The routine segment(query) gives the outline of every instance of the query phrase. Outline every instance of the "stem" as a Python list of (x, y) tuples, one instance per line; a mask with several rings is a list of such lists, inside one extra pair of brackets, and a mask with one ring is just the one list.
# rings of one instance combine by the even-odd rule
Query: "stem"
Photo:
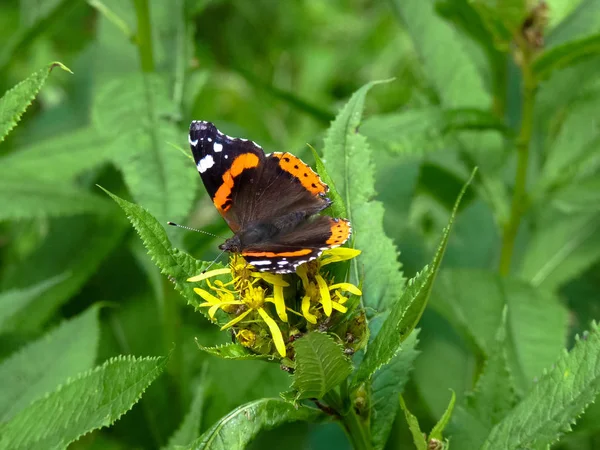
[(136, 41), (140, 58), (142, 70), (144, 72), (154, 72), (154, 64), (152, 42), (152, 36), (148, 0), (133, 0), (137, 18), (137, 28)]
[(529, 156), (529, 146), (533, 129), (534, 105), (536, 82), (531, 69), (531, 52), (527, 47), (527, 43), (522, 43), (520, 47), (523, 54), (522, 69), (523, 84), (521, 128), (516, 142), (518, 160), (517, 164), (515, 184), (509, 219), (504, 227), (499, 268), (500, 274), (504, 276), (509, 275), (511, 262), (515, 241), (526, 204), (527, 197), (526, 186)]
[(370, 438), (370, 432), (367, 423), (358, 415), (353, 407), (348, 408), (345, 412), (343, 406), (343, 402), (339, 394), (335, 391), (331, 391), (325, 395), (324, 400), (332, 407), (336, 409), (340, 417), (340, 420), (346, 432), (354, 450), (372, 450), (372, 446)]

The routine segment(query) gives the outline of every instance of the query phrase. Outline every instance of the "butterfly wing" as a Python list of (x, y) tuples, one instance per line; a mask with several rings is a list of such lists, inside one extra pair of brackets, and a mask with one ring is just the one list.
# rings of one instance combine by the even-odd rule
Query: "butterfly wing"
[(352, 229), (349, 221), (344, 219), (336, 219), (326, 216), (316, 216), (301, 223), (288, 233), (282, 233), (272, 240), (258, 243), (242, 250), (242, 255), (248, 263), (260, 270), (278, 273), (293, 273), (299, 265), (317, 258), (324, 250), (337, 247), (344, 244), (351, 235)]

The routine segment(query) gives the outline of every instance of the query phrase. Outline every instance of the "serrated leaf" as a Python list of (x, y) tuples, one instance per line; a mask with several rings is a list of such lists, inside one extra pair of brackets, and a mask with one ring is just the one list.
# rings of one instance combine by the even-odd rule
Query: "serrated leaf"
[(501, 422), (494, 427), (481, 450), (505, 450), (525, 448), (541, 448), (555, 442), (561, 435), (570, 430), (571, 425), (600, 392), (600, 332), (597, 325), (593, 324), (590, 332), (580, 339), (569, 353), (564, 352), (552, 368), (534, 386), (531, 392)]
[(533, 60), (532, 69), (534, 76), (539, 80), (549, 77), (552, 72), (570, 65), (574, 65), (581, 61), (583, 61), (600, 53), (600, 34), (596, 34), (585, 38), (568, 42), (561, 45), (554, 46), (543, 52)]
[(2, 275), (2, 289), (22, 289), (56, 276), (65, 276), (64, 280), (47, 289), (32, 302), (29, 308), (13, 316), (12, 322), (22, 331), (32, 331), (37, 329), (65, 302), (78, 292), (84, 284), (95, 272), (98, 267), (120, 242), (127, 227), (126, 220), (117, 220), (112, 216), (78, 216), (70, 218), (62, 218), (51, 221), (46, 238), (36, 250), (17, 263), (8, 266)]
[(0, 221), (22, 219), (65, 216), (84, 214), (104, 214), (110, 211), (110, 204), (99, 196), (89, 193), (74, 185), (61, 184), (32, 179), (25, 174), (13, 173), (9, 176), (3, 176), (0, 180), (0, 202), (3, 206), (0, 210)]
[(418, 341), (418, 330), (414, 331), (404, 342), (401, 349), (391, 362), (373, 375), (371, 387), (371, 398), (370, 421), (371, 439), (374, 449), (383, 449), (387, 441), (395, 419), (399, 405), (396, 399), (403, 390), (413, 366), (414, 361), (420, 352), (416, 349)]
[(70, 70), (60, 63), (55, 62), (37, 71), (5, 93), (0, 100), (0, 142), (2, 142), (9, 133), (19, 122), (22, 115), (31, 103), (44, 84), (53, 68), (58, 66), (63, 69), (70, 72)]
[(170, 438), (163, 450), (176, 450), (181, 447), (188, 446), (199, 437), (200, 429), (205, 401), (206, 395), (206, 386), (199, 382), (195, 389), (191, 404), (188, 411), (181, 424)]
[(276, 399), (260, 399), (240, 406), (221, 419), (207, 431), (194, 443), (188, 449), (193, 450), (242, 450), (262, 431), (269, 430), (286, 423), (298, 421), (309, 422), (316, 422), (323, 419), (324, 414), (319, 410), (302, 406), (298, 408), (282, 400)]
[(375, 179), (371, 150), (365, 138), (357, 132), (364, 105), (366, 95), (371, 87), (378, 83), (374, 82), (364, 86), (356, 92), (342, 109), (327, 132), (324, 142), (323, 157), (329, 163), (328, 172), (345, 204), (348, 218), (352, 222), (354, 247), (361, 250), (362, 254), (351, 262), (351, 280), (356, 284), (363, 281), (363, 302), (367, 308), (367, 314), (372, 314), (373, 310), (384, 315), (394, 299), (403, 288), (404, 282), (397, 257), (397, 250), (393, 242), (385, 233), (383, 226), (384, 209), (381, 202), (372, 200), (375, 195), (374, 185)]
[(419, 321), (425, 308), (447, 245), (449, 234), (461, 200), (475, 173), (475, 170), (462, 189), (452, 211), (448, 224), (443, 231), (441, 240), (431, 264), (410, 280), (406, 288), (387, 318), (384, 322), (379, 333), (368, 347), (365, 357), (358, 369), (353, 384), (356, 386), (366, 381), (380, 368), (389, 363), (400, 349), (403, 341), (408, 337)]
[(338, 344), (329, 335), (319, 332), (310, 332), (294, 342), (293, 346), (295, 351), (295, 368), (292, 387), (296, 392), (295, 399), (314, 398), (321, 399), (325, 394), (338, 385), (349, 376), (352, 370), (352, 365), (349, 359), (344, 355), (342, 346)]
[(42, 294), (69, 276), (62, 274), (36, 284), (28, 288), (10, 290), (0, 293), (0, 333), (9, 331), (13, 331), (17, 328), (14, 319), (14, 317), (22, 313)]
[(162, 78), (154, 75), (135, 75), (110, 83), (101, 90), (94, 103), (93, 116), (94, 124), (103, 135), (112, 139), (114, 162), (123, 174), (126, 183), (134, 198), (162, 221), (172, 220), (177, 221), (188, 213), (194, 198), (199, 178), (193, 164), (181, 155), (167, 143), (181, 142), (187, 134), (180, 132), (170, 118), (174, 117), (174, 106), (169, 98), (166, 83)]
[(413, 156), (421, 157), (429, 152), (459, 145), (456, 139), (455, 132), (463, 130), (495, 130), (507, 132), (504, 124), (499, 121), (497, 117), (486, 111), (473, 108), (461, 108), (445, 110), (437, 106), (433, 106), (417, 109), (410, 109), (397, 113), (373, 116), (365, 120), (360, 127), (360, 132), (369, 139), (374, 148), (385, 148), (392, 152), (409, 157)]
[[(145, 246), (155, 263), (161, 270), (174, 283), (175, 287), (190, 304), (197, 307), (199, 297), (193, 290), (198, 284), (185, 281), (191, 277), (200, 274), (208, 264), (195, 259), (188, 254), (172, 246), (164, 229), (159, 223), (147, 210), (140, 206), (124, 200), (106, 190), (104, 191), (123, 209), (131, 223), (140, 236)], [(207, 317), (206, 309), (199, 309)], [(215, 268), (219, 268), (219, 264), (214, 264)]]
[(164, 357), (154, 358), (138, 358), (121, 356), (109, 360), (104, 364), (68, 382), (43, 398), (36, 401), (8, 422), (0, 426), (0, 449), (14, 450), (21, 449), (56, 449), (63, 448), (83, 435), (93, 430), (111, 425), (130, 409), (138, 401), (145, 390), (163, 371), (169, 358)]
[(27, 345), (3, 361), (0, 365), (0, 377), (3, 381), (0, 385), (0, 423), (6, 422), (27, 406), (34, 400), (54, 389), (68, 378), (92, 367), (95, 361), (100, 333), (97, 307), (92, 307), (78, 317), (65, 322), (39, 339)]
[(401, 408), (404, 412), (407, 423), (410, 431), (413, 438), (413, 441), (417, 450), (427, 450), (427, 443), (419, 425), (418, 420), (408, 409), (406, 405), (402, 396), (400, 394), (399, 399)]
[(436, 424), (431, 431), (429, 435), (429, 439), (435, 439), (441, 441), (443, 440), (443, 432), (450, 420), (452, 416), (453, 411), (456, 400), (456, 396), (454, 392), (455, 391), (451, 391), (451, 398), (447, 408), (442, 416)]
[(26, 147), (19, 149), (0, 159), (0, 173), (8, 176), (17, 172), (24, 179), (31, 179), (49, 182), (61, 182), (72, 181), (77, 175), (98, 165), (108, 160), (111, 150), (106, 138), (102, 136), (94, 129), (89, 127), (55, 137), (36, 142), (32, 142)]
[(508, 358), (509, 366), (519, 392), (526, 391), (537, 376), (554, 361), (565, 344), (568, 326), (568, 315), (566, 310), (554, 295), (544, 290), (536, 289), (521, 280), (501, 277), (497, 274), (488, 271), (473, 269), (454, 269), (441, 271), (432, 296), (432, 307), (444, 316), (465, 339), (475, 344), (483, 355), (490, 356), (496, 345), (496, 333), (500, 326), (505, 305), (508, 306), (507, 328)]
[(600, 215), (597, 211), (590, 214), (585, 214), (569, 216), (556, 220), (542, 228), (534, 234), (529, 243), (521, 265), (520, 276), (535, 285), (545, 289), (554, 290), (581, 273), (600, 258), (600, 234), (598, 230), (600, 226)]
[(274, 361), (276, 357), (269, 355), (264, 355), (253, 353), (247, 348), (238, 343), (229, 343), (213, 347), (206, 347), (197, 343), (200, 350), (210, 354), (224, 359), (241, 360), (250, 360), (254, 359), (257, 360)]

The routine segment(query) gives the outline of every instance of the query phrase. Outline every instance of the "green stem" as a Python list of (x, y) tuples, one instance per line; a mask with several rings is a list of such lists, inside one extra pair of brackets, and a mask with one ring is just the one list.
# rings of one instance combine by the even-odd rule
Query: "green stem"
[(133, 0), (137, 19), (137, 26), (136, 43), (140, 57), (141, 65), (143, 72), (154, 72), (154, 63), (152, 41), (152, 36), (148, 0)]
[(338, 412), (340, 420), (346, 432), (354, 450), (372, 450), (372, 446), (370, 438), (370, 433), (367, 422), (366, 422), (358, 415), (353, 407), (348, 408), (344, 410), (343, 405), (344, 403), (339, 394), (335, 391), (331, 391), (323, 397), (327, 403)]
[(516, 145), (518, 157), (514, 190), (509, 219), (504, 227), (499, 268), (500, 274), (504, 276), (509, 275), (515, 241), (526, 205), (527, 197), (526, 186), (529, 157), (529, 147), (533, 129), (534, 109), (536, 82), (531, 69), (531, 54), (524, 43), (521, 47), (523, 53), (522, 72), (523, 80), (522, 109), (521, 126)]

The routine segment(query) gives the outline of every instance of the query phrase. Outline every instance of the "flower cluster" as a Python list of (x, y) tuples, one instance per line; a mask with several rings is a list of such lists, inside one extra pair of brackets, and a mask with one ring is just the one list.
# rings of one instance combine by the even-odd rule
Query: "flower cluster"
[[(195, 292), (205, 301), (198, 306), (208, 308), (208, 315), (214, 321), (219, 310), (229, 315), (229, 320), (220, 329), (233, 329), (238, 342), (256, 352), (263, 354), (272, 354), (271, 342), (281, 358), (286, 357), (287, 351), (285, 335), (288, 342), (293, 335), (301, 330), (318, 326), (324, 319), (330, 319), (335, 312), (343, 314), (348, 311), (347, 303), (350, 295), (360, 296), (362, 291), (351, 283), (337, 283), (330, 277), (325, 274), (322, 268), (332, 263), (348, 260), (360, 254), (359, 250), (339, 247), (325, 251), (321, 258), (299, 266), (296, 273), (298, 277), (257, 271), (239, 255), (232, 255), (229, 267), (209, 271), (187, 280), (191, 282), (205, 281), (207, 289), (194, 288)], [(289, 313), (298, 318), (293, 320), (294, 326), (290, 325)]]

